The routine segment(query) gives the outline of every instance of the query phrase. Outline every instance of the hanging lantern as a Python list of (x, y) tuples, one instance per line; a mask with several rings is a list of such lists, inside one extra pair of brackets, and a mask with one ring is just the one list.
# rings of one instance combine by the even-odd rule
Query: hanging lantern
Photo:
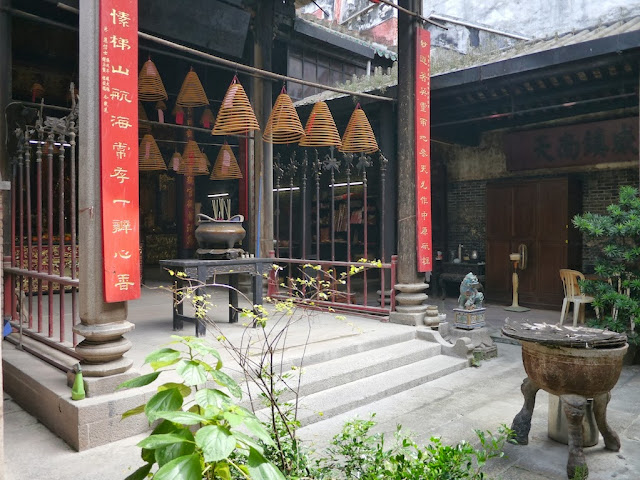
[(379, 150), (372, 128), (365, 113), (358, 103), (349, 121), (342, 139), (342, 144), (339, 150), (346, 153), (373, 153)]
[(176, 173), (183, 175), (208, 175), (209, 173), (206, 164), (206, 160), (202, 157), (200, 149), (194, 140), (189, 140), (186, 145), (182, 154), (182, 158)]
[(151, 126), (147, 123), (148, 119), (145, 109), (142, 103), (138, 101), (138, 116), (139, 122), (138, 124), (139, 132), (144, 133), (151, 133)]
[(183, 125), (184, 123), (184, 109), (180, 106), (179, 105), (175, 105), (173, 110), (172, 113), (173, 114), (175, 119), (175, 123), (179, 125)]
[(283, 87), (281, 94), (278, 97), (272, 110), (266, 127), (263, 134), (263, 140), (270, 143), (277, 144), (297, 143), (305, 134), (298, 115), (290, 98)]
[(159, 150), (158, 146), (153, 136), (149, 134), (145, 134), (142, 140), (139, 149), (139, 170), (142, 171), (167, 170), (167, 168)]
[(225, 95), (212, 131), (212, 135), (221, 135), (246, 133), (251, 130), (259, 130), (260, 128), (248, 98), (242, 86), (238, 81), (237, 76), (234, 76), (231, 84)]
[(306, 147), (312, 147), (341, 146), (340, 136), (337, 130), (334, 120), (326, 103), (322, 101), (315, 103), (305, 127), (305, 136), (300, 140), (299, 145)]
[(37, 98), (42, 98), (43, 94), (44, 95), (45, 91), (44, 87), (39, 83), (38, 84), (37, 82), (32, 85), (31, 89), (32, 95), (32, 102), (35, 102)]
[(202, 85), (195, 71), (191, 68), (183, 82), (181, 89), (176, 100), (176, 104), (182, 107), (196, 107), (209, 105), (209, 101)]
[(167, 100), (168, 97), (164, 86), (155, 64), (150, 59), (144, 63), (139, 74), (138, 85), (138, 89), (139, 99), (142, 101), (152, 101)]
[(158, 115), (158, 122), (160, 123), (164, 123), (164, 111), (166, 111), (167, 107), (165, 102), (161, 100), (157, 102), (156, 103), (155, 108), (156, 108)]
[(239, 179), (243, 178), (242, 173), (236, 159), (230, 146), (225, 142), (217, 156), (216, 161), (211, 173), (210, 179), (214, 180)]
[(169, 164), (169, 168), (177, 172), (179, 170), (181, 162), (182, 162), (182, 157), (180, 153), (176, 149), (170, 160)]
[(205, 108), (201, 117), (200, 122), (203, 127), (209, 129), (215, 122), (215, 117), (211, 109), (207, 107), (208, 108)]

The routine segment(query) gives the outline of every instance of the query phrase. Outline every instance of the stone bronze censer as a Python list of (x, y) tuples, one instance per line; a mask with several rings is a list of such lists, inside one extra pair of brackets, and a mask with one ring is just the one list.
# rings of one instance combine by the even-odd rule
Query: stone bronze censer
[(574, 478), (577, 472), (582, 474), (582, 478), (587, 478), (588, 470), (584, 453), (583, 422), (589, 399), (593, 399), (593, 410), (597, 427), (603, 437), (606, 449), (617, 452), (620, 448), (620, 439), (606, 422), (606, 410), (611, 397), (610, 392), (617, 382), (622, 369), (624, 355), (628, 347), (626, 335), (610, 331), (591, 328), (561, 326), (542, 323), (530, 324), (506, 323), (502, 330), (504, 335), (521, 341), (523, 365), (527, 375), (521, 387), (524, 398), (524, 405), (513, 421), (512, 427), (517, 444), (527, 445), (536, 394), (541, 389), (559, 397), (567, 420), (569, 452), (567, 466), (567, 478)]
[(225, 255), (231, 258), (236, 258), (244, 252), (241, 248), (234, 248), (235, 244), (242, 241), (246, 234), (245, 230), (242, 223), (245, 218), (241, 215), (235, 215), (227, 219), (215, 219), (199, 212), (199, 222), (195, 232), (195, 236), (199, 246), (198, 255), (201, 256), (206, 254), (213, 255)]

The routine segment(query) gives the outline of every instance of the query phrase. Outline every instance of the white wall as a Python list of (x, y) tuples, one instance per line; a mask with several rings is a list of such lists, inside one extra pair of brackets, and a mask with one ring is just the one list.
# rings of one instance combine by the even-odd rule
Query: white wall
[(427, 14), (432, 13), (448, 16), (510, 32), (517, 33), (533, 38), (539, 38), (581, 29), (640, 14), (640, 1), (635, 0), (471, 0), (423, 0), (423, 12)]

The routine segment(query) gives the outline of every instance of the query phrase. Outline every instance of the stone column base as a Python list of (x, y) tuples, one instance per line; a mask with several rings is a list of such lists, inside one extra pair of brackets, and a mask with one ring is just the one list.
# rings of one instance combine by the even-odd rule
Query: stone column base
[(394, 323), (403, 324), (413, 326), (422, 325), (428, 306), (423, 304), (429, 297), (423, 292), (430, 286), (425, 283), (416, 283), (414, 284), (397, 284), (393, 287), (401, 293), (395, 295), (396, 303), (396, 310), (389, 315), (389, 322)]

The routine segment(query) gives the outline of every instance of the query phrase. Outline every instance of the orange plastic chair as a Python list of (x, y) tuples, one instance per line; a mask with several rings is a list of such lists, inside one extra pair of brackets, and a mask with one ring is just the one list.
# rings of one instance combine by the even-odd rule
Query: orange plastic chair
[(576, 327), (579, 317), (581, 323), (584, 323), (585, 309), (585, 305), (594, 301), (594, 297), (588, 296), (581, 293), (578, 281), (585, 279), (584, 274), (576, 270), (564, 269), (560, 269), (560, 275), (562, 282), (565, 296), (563, 301), (560, 321), (560, 325), (562, 325), (568, 313), (570, 303), (573, 303), (573, 326)]

